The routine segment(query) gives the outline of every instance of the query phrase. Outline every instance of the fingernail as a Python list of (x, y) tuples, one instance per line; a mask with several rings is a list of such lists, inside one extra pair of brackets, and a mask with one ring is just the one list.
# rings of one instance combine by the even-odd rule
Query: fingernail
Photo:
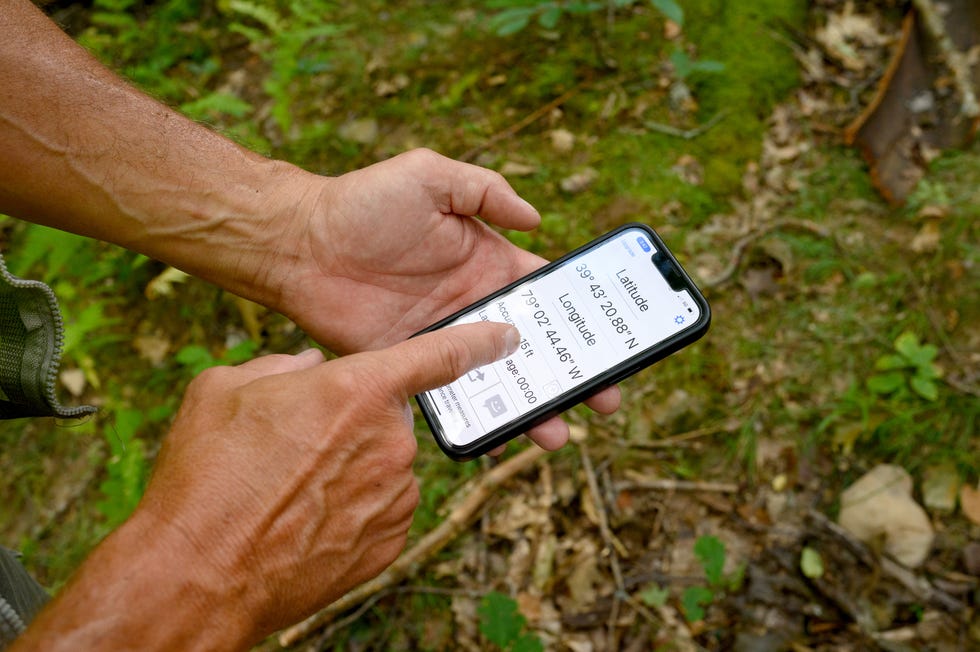
[(505, 331), (504, 340), (506, 351), (505, 355), (509, 355), (515, 352), (520, 344), (521, 338), (519, 331), (515, 327), (511, 326)]

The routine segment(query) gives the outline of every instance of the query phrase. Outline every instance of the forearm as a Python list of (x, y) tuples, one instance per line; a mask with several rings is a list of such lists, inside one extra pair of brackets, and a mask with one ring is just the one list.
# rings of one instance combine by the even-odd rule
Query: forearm
[(125, 651), (244, 649), (255, 642), (246, 614), (247, 586), (236, 586), (234, 576), (207, 577), (204, 565), (194, 563), (199, 555), (185, 549), (188, 545), (179, 534), (138, 514), (101, 543), (79, 569), (69, 583), (45, 608), (12, 647), (9, 652), (98, 650)]
[(283, 213), (309, 199), (312, 176), (289, 164), (268, 160), (189, 120), (128, 85), (96, 61), (25, 0), (0, 0), (0, 143), (0, 211), (54, 227), (109, 241), (157, 258), (265, 303), (275, 303), (276, 296), (255, 296), (253, 292), (271, 292), (253, 277), (262, 266), (253, 258), (277, 250), (274, 240), (282, 237), (279, 219)]

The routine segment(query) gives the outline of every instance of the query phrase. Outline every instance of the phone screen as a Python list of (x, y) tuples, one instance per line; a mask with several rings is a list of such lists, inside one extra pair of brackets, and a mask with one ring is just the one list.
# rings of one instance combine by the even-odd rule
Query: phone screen
[(452, 383), (422, 395), (429, 408), (427, 417), (434, 429), (453, 447), (466, 447), (510, 423), (641, 355), (652, 347), (699, 323), (702, 310), (687, 288), (670, 275), (673, 268), (659, 263), (657, 244), (643, 227), (628, 228), (561, 262), (546, 274), (535, 276), (459, 316), (444, 326), (483, 321), (506, 322), (516, 326), (522, 337), (518, 350), (507, 358), (471, 371)]

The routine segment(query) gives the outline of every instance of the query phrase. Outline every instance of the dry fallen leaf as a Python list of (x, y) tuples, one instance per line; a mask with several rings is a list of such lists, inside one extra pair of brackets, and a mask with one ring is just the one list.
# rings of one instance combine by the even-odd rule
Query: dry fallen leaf
[(912, 240), (910, 246), (911, 250), (916, 253), (930, 253), (935, 252), (938, 248), (941, 234), (938, 222), (934, 220), (930, 220), (924, 224)]
[(980, 525), (980, 484), (975, 488), (968, 485), (963, 485), (960, 489), (960, 505), (965, 516), (974, 524)]
[(878, 29), (879, 21), (869, 14), (854, 14), (854, 2), (847, 2), (842, 13), (828, 13), (826, 25), (815, 30), (814, 36), (824, 47), (830, 56), (837, 60), (847, 69), (859, 71), (875, 63), (866, 59), (862, 54), (862, 48), (873, 48), (886, 44), (890, 39)]
[(503, 163), (499, 169), (500, 174), (506, 177), (524, 177), (532, 175), (537, 172), (539, 168), (536, 166), (508, 160)]
[(934, 535), (931, 523), (923, 508), (912, 497), (912, 479), (904, 469), (895, 465), (880, 464), (859, 479), (841, 494), (841, 508), (838, 520), (841, 525), (861, 541), (870, 542), (883, 538), (885, 551), (901, 563), (913, 568), (923, 564), (930, 551)]
[(74, 368), (72, 369), (66, 369), (60, 372), (59, 377), (62, 384), (73, 397), (79, 397), (83, 394), (87, 384), (85, 373), (82, 369)]
[(133, 345), (140, 357), (148, 361), (153, 365), (157, 365), (163, 362), (170, 350), (172, 343), (169, 338), (157, 335), (141, 335), (134, 338)]
[(567, 153), (573, 150), (575, 142), (575, 135), (566, 129), (555, 129), (549, 132), (549, 136), (553, 149), (562, 153)]
[(188, 274), (173, 267), (168, 267), (148, 283), (145, 289), (144, 293), (147, 299), (153, 300), (160, 297), (172, 297), (175, 293), (174, 286), (179, 283), (183, 283), (189, 278)]
[(559, 185), (564, 192), (571, 194), (576, 194), (586, 191), (599, 177), (599, 172), (594, 168), (588, 167), (561, 180)]
[(566, 580), (569, 592), (570, 604), (565, 607), (567, 611), (577, 612), (582, 611), (594, 604), (597, 596), (596, 587), (603, 581), (598, 562), (598, 550), (595, 543), (590, 539), (583, 539), (575, 543), (577, 550), (571, 565), (572, 569)]
[(925, 469), (921, 488), (923, 501), (926, 507), (933, 510), (952, 512), (955, 508), (957, 495), (960, 484), (960, 478), (956, 468), (951, 464), (932, 466)]

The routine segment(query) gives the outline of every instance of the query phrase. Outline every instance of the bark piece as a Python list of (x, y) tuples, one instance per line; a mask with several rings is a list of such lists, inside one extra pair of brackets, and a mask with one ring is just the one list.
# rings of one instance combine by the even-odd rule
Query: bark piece
[[(972, 0), (949, 0), (942, 5), (946, 13), (940, 19), (949, 41), (938, 38), (916, 11), (910, 11), (904, 20), (902, 34), (894, 56), (879, 85), (877, 94), (869, 106), (845, 131), (845, 142), (859, 147), (869, 164), (874, 185), (891, 204), (902, 204), (924, 174), (927, 163), (940, 150), (965, 146), (973, 139), (979, 120), (969, 109), (966, 99), (980, 84), (980, 66), (964, 72), (961, 65), (966, 53), (980, 43), (980, 4)], [(943, 45), (954, 47), (953, 57), (944, 51)], [(972, 89), (959, 88), (965, 83), (972, 83)], [(931, 27), (936, 28), (936, 14)], [(934, 8), (936, 3), (925, 3)]]

